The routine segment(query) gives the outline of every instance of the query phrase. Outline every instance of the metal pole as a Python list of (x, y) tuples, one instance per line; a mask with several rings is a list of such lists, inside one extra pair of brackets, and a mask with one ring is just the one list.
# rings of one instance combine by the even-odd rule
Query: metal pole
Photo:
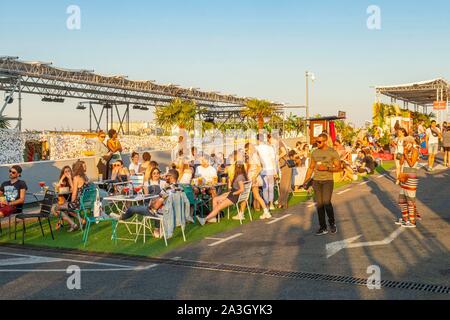
[(127, 104), (127, 135), (131, 134), (130, 133), (130, 113), (129, 104)]
[(89, 132), (92, 132), (92, 105), (90, 101), (89, 104)]
[(310, 144), (309, 131), (309, 127), (308, 123), (310, 115), (309, 114), (309, 73), (310, 72), (306, 71), (306, 112), (305, 127), (305, 131), (306, 143)]
[(22, 94), (21, 80), (19, 80), (19, 86), (18, 84), (19, 94), (19, 99), (18, 104), (19, 112), (18, 116), (19, 120), (18, 124), (19, 132), (21, 132), (22, 128), (21, 123), (22, 125), (22, 98), (21, 94)]

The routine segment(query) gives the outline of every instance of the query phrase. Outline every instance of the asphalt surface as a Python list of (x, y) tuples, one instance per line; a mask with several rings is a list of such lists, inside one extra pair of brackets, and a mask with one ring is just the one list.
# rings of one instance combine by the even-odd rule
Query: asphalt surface
[[(335, 192), (333, 200), (337, 216), (338, 234), (319, 237), (313, 235), (317, 228), (317, 219), (313, 203), (305, 203), (288, 209), (278, 214), (271, 221), (258, 221), (181, 248), (157, 259), (133, 258), (121, 256), (87, 255), (74, 252), (64, 252), (46, 249), (40, 250), (17, 246), (0, 246), (0, 299), (217, 299), (221, 300), (280, 299), (450, 299), (450, 294), (408, 289), (382, 287), (378, 290), (371, 290), (364, 284), (351, 284), (325, 276), (346, 276), (350, 278), (368, 279), (368, 266), (378, 266), (381, 271), (381, 280), (388, 280), (446, 287), (450, 287), (450, 203), (449, 199), (450, 181), (450, 169), (429, 174), (421, 171), (417, 205), (423, 217), (417, 228), (400, 230), (393, 222), (400, 215), (396, 203), (399, 187), (393, 183), (392, 172), (385, 176), (374, 175), (365, 183), (358, 182)], [(72, 274), (67, 274), (67, 268), (74, 265), (81, 268), (80, 289), (68, 290), (67, 281)], [(295, 275), (314, 274), (321, 276), (319, 280), (308, 280), (299, 276), (286, 275), (288, 271), (299, 272)], [(355, 237), (355, 239), (339, 250), (330, 250), (339, 246), (332, 243)]]

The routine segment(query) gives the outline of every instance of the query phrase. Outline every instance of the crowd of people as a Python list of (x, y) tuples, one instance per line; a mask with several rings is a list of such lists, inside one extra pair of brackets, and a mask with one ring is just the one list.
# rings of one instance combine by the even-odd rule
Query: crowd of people
[[(99, 159), (97, 166), (99, 174), (114, 182), (126, 184), (139, 176), (144, 194), (159, 197), (146, 207), (132, 208), (117, 219), (126, 219), (135, 214), (156, 214), (164, 205), (164, 201), (170, 191), (181, 190), (180, 186), (191, 185), (196, 197), (207, 195), (211, 204), (204, 216), (197, 217), (200, 224), (215, 223), (227, 208), (238, 204), (240, 196), (251, 181), (250, 192), (252, 196), (250, 204), (254, 210), (263, 212), (259, 219), (270, 219), (275, 208), (287, 209), (291, 192), (314, 190), (320, 226), (317, 235), (337, 232), (334, 211), (331, 201), (335, 181), (357, 180), (359, 175), (372, 175), (380, 162), (379, 154), (387, 150), (381, 150), (377, 140), (366, 136), (347, 147), (338, 138), (334, 141), (325, 133), (320, 134), (311, 146), (299, 141), (291, 148), (271, 135), (258, 134), (255, 140), (249, 140), (241, 147), (229, 154), (201, 152), (195, 147), (189, 148), (181, 135), (172, 155), (172, 162), (163, 174), (158, 162), (153, 161), (150, 153), (131, 153), (129, 167), (125, 166), (121, 153), (121, 144), (114, 129), (108, 132), (109, 140), (105, 144), (106, 134), (99, 131), (96, 152)], [(404, 227), (414, 227), (420, 218), (415, 201), (418, 184), (417, 172), (424, 145), (428, 152), (428, 171), (432, 170), (435, 156), (441, 147), (445, 154), (444, 165), (450, 167), (450, 128), (445, 122), (441, 130), (434, 120), (427, 130), (420, 123), (415, 132), (408, 133), (404, 128), (397, 128), (390, 145), (396, 166), (396, 182), (400, 187), (399, 204), (402, 215), (396, 223)], [(62, 169), (56, 185), (60, 192), (58, 202), (53, 209), (53, 213), (69, 225), (69, 233), (79, 229), (73, 213), (80, 205), (80, 198), (85, 188), (90, 185), (85, 161), (77, 160), (72, 167), (67, 166)], [(22, 168), (16, 165), (9, 169), (10, 180), (0, 185), (0, 219), (22, 210), (28, 185), (20, 179)], [(239, 204), (241, 208), (233, 219), (244, 221), (245, 202)], [(226, 185), (224, 189), (217, 189), (218, 185)], [(224, 193), (218, 192), (225, 189), (230, 191)], [(326, 222), (327, 215), (329, 230)]]

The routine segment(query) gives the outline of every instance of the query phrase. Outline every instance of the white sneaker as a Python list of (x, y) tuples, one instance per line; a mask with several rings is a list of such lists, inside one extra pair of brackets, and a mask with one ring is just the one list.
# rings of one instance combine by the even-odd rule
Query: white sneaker
[(270, 210), (275, 210), (275, 208), (273, 204), (270, 204)]
[(112, 219), (120, 220), (121, 217), (122, 216), (116, 213), (110, 213), (109, 217), (114, 218)]
[(209, 220), (208, 219), (208, 223), (217, 223), (217, 218), (213, 218)]
[(237, 216), (233, 216), (232, 219), (235, 220), (245, 220), (245, 217), (242, 215), (235, 215)]
[(269, 209), (268, 211), (267, 207), (265, 211), (264, 209), (264, 215), (266, 219), (268, 219), (272, 218), (272, 214), (271, 216)]
[(403, 224), (402, 223), (402, 227), (409, 228), (416, 228), (416, 224), (414, 224), (409, 221), (407, 222)]

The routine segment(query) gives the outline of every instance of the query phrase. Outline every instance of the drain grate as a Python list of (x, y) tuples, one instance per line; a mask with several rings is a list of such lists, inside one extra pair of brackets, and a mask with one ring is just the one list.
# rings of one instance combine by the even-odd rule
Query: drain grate
[[(302, 280), (323, 281), (344, 284), (350, 284), (363, 286), (367, 286), (367, 279), (348, 276), (344, 276), (323, 274), (304, 272), (282, 271), (283, 270), (267, 269), (250, 267), (235, 265), (201, 262), (182, 260), (175, 261), (167, 259), (160, 259), (154, 258), (151, 262), (201, 269), (205, 269), (226, 272), (231, 272), (256, 275), (261, 275)], [(430, 293), (446, 294), (450, 294), (450, 287), (444, 286), (418, 283), (387, 280), (380, 281), (381, 287), (393, 289), (411, 290)]]

